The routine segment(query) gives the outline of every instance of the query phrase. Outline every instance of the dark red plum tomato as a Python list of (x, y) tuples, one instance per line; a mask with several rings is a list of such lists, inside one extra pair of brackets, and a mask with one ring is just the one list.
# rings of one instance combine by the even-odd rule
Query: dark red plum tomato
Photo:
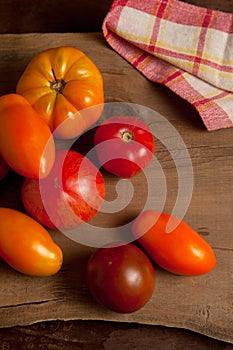
[(97, 302), (114, 311), (120, 313), (131, 313), (140, 309), (148, 302), (152, 295), (155, 285), (155, 271), (151, 262), (145, 253), (134, 244), (126, 244), (124, 245), (97, 249), (90, 258), (87, 264), (86, 271), (86, 279), (88, 287), (92, 295)]

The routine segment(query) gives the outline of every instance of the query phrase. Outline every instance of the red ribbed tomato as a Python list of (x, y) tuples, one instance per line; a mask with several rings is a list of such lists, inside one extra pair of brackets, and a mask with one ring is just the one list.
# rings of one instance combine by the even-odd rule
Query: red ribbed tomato
[(24, 207), (29, 214), (41, 223), (49, 228), (68, 229), (74, 228), (83, 222), (87, 222), (97, 213), (101, 206), (105, 196), (105, 187), (104, 180), (101, 174), (92, 162), (78, 152), (72, 151), (61, 150), (56, 152), (54, 165), (48, 176), (44, 179), (39, 180), (35, 179), (25, 179), (22, 189), (22, 196)]

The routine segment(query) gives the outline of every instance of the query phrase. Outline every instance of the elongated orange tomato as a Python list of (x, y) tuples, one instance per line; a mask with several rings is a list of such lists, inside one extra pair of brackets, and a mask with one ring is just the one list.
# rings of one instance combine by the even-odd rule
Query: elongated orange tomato
[(132, 225), (133, 234), (155, 262), (163, 268), (175, 274), (184, 275), (191, 275), (193, 276), (207, 273), (215, 267), (216, 263), (215, 255), (210, 245), (195, 231), (186, 223), (175, 217), (168, 214), (162, 213), (152, 210), (142, 212)]
[[(104, 99), (103, 84), (102, 75), (97, 67), (91, 59), (81, 51), (73, 47), (63, 46), (45, 50), (34, 56), (19, 79), (16, 90), (18, 94), (22, 94), (43, 117), (46, 121), (56, 136), (60, 138), (72, 138), (79, 135), (98, 120), (102, 111)], [(88, 107), (97, 106), (93, 109)]]
[(35, 276), (47, 276), (52, 275), (58, 272), (62, 265), (63, 257), (62, 249), (54, 242), (46, 229), (36, 221), (22, 212), (8, 208), (0, 208), (0, 257), (14, 269), (22, 273)]
[(16, 94), (8, 94), (0, 97), (0, 154), (11, 168), (23, 176), (33, 178), (46, 177), (50, 171), (53, 165), (55, 157), (55, 146), (53, 137), (51, 131), (46, 123), (23, 96)]

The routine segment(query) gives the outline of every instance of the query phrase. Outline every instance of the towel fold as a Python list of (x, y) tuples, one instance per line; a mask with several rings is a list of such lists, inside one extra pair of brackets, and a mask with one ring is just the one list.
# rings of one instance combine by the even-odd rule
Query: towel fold
[(175, 0), (115, 0), (103, 22), (103, 33), (106, 40), (112, 48), (128, 61), (146, 77), (150, 80), (165, 85), (182, 98), (186, 100), (196, 108), (208, 130), (215, 130), (233, 126), (233, 14), (204, 8)]

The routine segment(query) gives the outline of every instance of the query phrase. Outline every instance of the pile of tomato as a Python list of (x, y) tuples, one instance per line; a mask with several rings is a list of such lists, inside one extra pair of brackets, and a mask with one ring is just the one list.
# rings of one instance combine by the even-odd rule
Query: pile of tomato
[[(16, 93), (0, 96), (0, 179), (4, 179), (10, 168), (24, 177), (22, 196), (25, 212), (21, 212), (10, 208), (0, 208), (0, 257), (16, 270), (22, 273), (34, 276), (47, 276), (55, 274), (60, 270), (63, 262), (63, 251), (52, 239), (48, 229), (72, 229), (88, 221), (99, 212), (105, 198), (105, 184), (101, 171), (85, 156), (74, 150), (56, 150), (55, 138), (72, 139), (83, 133), (98, 121), (103, 110), (104, 98), (103, 80), (101, 73), (92, 60), (81, 51), (72, 47), (57, 47), (40, 52), (31, 60), (22, 74), (16, 86)], [(176, 275), (196, 276), (210, 272), (216, 266), (216, 260), (213, 250), (208, 243), (183, 221), (164, 213), (159, 213), (153, 210), (145, 210), (132, 223), (132, 232), (135, 238), (135, 243), (116, 242), (115, 246), (99, 248), (91, 256), (86, 267), (86, 280), (88, 288), (96, 301), (117, 312), (133, 312), (143, 307), (151, 298), (155, 285), (155, 264)], [(135, 116), (112, 116), (98, 126), (94, 138), (94, 144), (99, 161), (103, 168), (116, 176), (127, 178), (135, 176), (151, 163), (155, 152), (154, 139), (148, 126)], [(168, 234), (167, 229), (168, 222), (174, 226)]]

